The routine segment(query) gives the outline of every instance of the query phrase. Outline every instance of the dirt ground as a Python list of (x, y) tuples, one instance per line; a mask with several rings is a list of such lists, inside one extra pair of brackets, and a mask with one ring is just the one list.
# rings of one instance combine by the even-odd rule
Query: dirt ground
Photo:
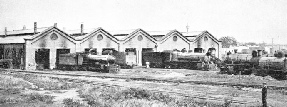
[[(37, 74), (42, 76), (44, 75), (49, 77), (58, 78), (64, 79), (71, 82), (87, 84), (98, 85), (116, 86), (128, 88), (139, 88), (155, 92), (160, 92), (168, 94), (171, 96), (187, 96), (192, 98), (199, 102), (210, 102), (223, 104), (229, 101), (231, 106), (261, 106), (261, 86), (264, 81), (269, 86), (277, 87), (276, 89), (268, 89), (268, 94), (267, 101), (269, 106), (276, 107), (282, 107), (286, 105), (287, 93), (287, 89), (279, 89), (278, 87), (287, 87), (287, 81), (279, 81), (274, 79), (270, 77), (261, 77), (250, 75), (252, 76), (246, 75), (242, 76), (234, 75), (218, 74), (217, 71), (200, 71), (196, 70), (174, 69), (152, 69), (138, 68), (136, 69), (123, 69), (117, 74), (100, 73), (96, 72), (84, 71), (58, 71), (54, 70), (50, 71), (33, 71), (31, 72), (50, 73), (52, 74)], [(80, 99), (77, 89), (71, 89), (67, 90), (60, 90), (56, 91), (50, 90), (43, 90), (37, 91), (42, 94), (54, 96), (54, 104), (61, 104), (64, 98), (70, 98), (81, 101), (85, 103), (81, 97)], [(68, 75), (53, 75), (55, 74), (70, 74)]]

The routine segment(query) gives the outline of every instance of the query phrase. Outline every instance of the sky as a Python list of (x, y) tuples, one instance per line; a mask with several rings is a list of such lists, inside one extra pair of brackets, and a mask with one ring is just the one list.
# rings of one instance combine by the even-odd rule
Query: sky
[(128, 30), (141, 28), (146, 31), (157, 31), (176, 30), (184, 32), (188, 31), (185, 26), (189, 25), (189, 31), (202, 31), (207, 30), (214, 36), (219, 39), (220, 37), (231, 36), (235, 38), (240, 42), (272, 43), (272, 37), (274, 43), (287, 44), (287, 0), (0, 0), (0, 31), (4, 31), (5, 27), (7, 27), (8, 31), (22, 29), (24, 25), (29, 29), (33, 28), (33, 23), (37, 21), (38, 27), (45, 27), (52, 26), (55, 22), (60, 29), (72, 30), (80, 28), (80, 24), (83, 23), (85, 29), (96, 28), (101, 27), (107, 31)]

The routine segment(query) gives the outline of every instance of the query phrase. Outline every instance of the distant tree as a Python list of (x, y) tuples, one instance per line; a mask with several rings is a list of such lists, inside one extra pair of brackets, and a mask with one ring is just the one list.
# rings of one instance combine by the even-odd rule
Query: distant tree
[(231, 46), (235, 46), (239, 43), (237, 41), (234, 37), (226, 36), (224, 37), (222, 37), (218, 40), (222, 41), (222, 47), (225, 48), (229, 48)]
[(249, 43), (245, 43), (245, 45), (252, 45), (250, 46), (258, 45), (256, 43), (252, 42), (247, 42)]
[(264, 47), (268, 44), (264, 43), (259, 43), (258, 45), (262, 47)]
[(285, 54), (281, 51), (279, 51), (273, 55), (276, 57), (281, 58), (285, 56)]

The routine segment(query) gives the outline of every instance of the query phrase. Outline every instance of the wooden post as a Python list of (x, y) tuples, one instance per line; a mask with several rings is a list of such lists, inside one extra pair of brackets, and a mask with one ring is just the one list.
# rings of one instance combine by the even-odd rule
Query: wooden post
[(239, 71), (239, 81), (241, 84), (241, 71)]
[(262, 107), (267, 107), (267, 99), (266, 101), (267, 97), (267, 86), (265, 82), (264, 81), (262, 88)]

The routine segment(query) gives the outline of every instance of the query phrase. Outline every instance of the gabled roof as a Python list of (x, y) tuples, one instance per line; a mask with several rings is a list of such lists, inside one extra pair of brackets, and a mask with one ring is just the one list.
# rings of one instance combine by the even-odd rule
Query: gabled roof
[(186, 37), (181, 34), (183, 33), (181, 33), (176, 30), (173, 30), (171, 31), (164, 36), (160, 41), (162, 43), (166, 41), (167, 39), (171, 37), (175, 34), (186, 42), (189, 43), (190, 42)]
[(120, 43), (118, 42), (119, 40), (108, 32), (103, 29), (100, 27), (83, 36), (78, 36), (80, 37), (75, 40), (82, 41), (81, 43), (82, 43), (90, 38), (94, 36), (98, 33), (103, 33), (104, 34), (109, 38), (117, 43)]
[(167, 34), (173, 30), (165, 30), (163, 31), (145, 31), (151, 35), (153, 36), (151, 37), (154, 37), (157, 41), (161, 41), (165, 36)]
[(141, 29), (136, 29), (136, 30), (129, 34), (130, 35), (125, 36), (125, 38), (123, 38), (124, 43), (125, 43), (129, 40), (136, 36), (137, 33), (141, 32), (145, 34), (144, 36), (145, 36), (153, 42), (156, 43), (156, 39), (154, 38), (149, 34), (145, 31)]
[(203, 31), (203, 32), (196, 36), (196, 37), (193, 41), (193, 42), (199, 40), (200, 38), (206, 34), (213, 40), (217, 42), (221, 42), (220, 41), (207, 31)]
[(70, 36), (68, 36), (70, 35), (61, 30), (56, 27), (52, 26), (53, 27), (48, 27), (50, 28), (46, 29), (43, 31), (37, 34), (36, 34), (29, 38), (25, 38), (25, 39), (34, 41), (32, 43), (36, 42), (37, 41), (46, 35), (43, 34), (47, 34), (53, 31), (64, 34), (65, 35), (61, 35), (66, 38), (67, 38), (67, 39), (75, 44), (75, 39)]

